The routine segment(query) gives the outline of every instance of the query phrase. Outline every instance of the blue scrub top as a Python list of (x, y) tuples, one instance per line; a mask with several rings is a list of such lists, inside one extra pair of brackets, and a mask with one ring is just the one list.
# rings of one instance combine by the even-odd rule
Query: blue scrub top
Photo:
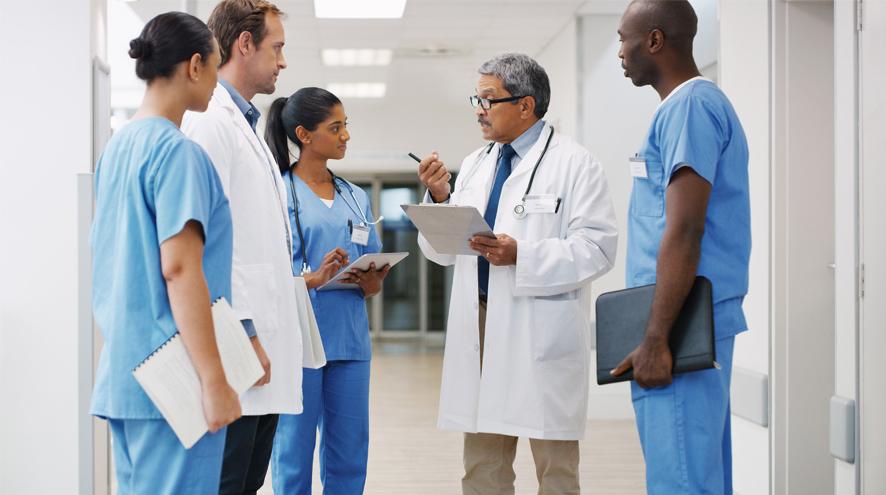
[(711, 279), (713, 287), (715, 332), (718, 339), (731, 336), (748, 329), (741, 305), (748, 289), (748, 266), (751, 246), (747, 140), (737, 115), (724, 93), (711, 81), (695, 78), (677, 89), (659, 106), (638, 157), (645, 159), (648, 178), (634, 178), (629, 213), (626, 282), (629, 287), (655, 283), (657, 257), (665, 226), (665, 194), (673, 173), (683, 166), (689, 167), (712, 185), (706, 216), (698, 274)]
[(160, 244), (180, 232), (190, 219), (201, 223), (204, 236), (203, 269), (211, 298), (231, 298), (232, 226), (229, 206), (219, 178), (208, 156), (200, 146), (187, 138), (173, 123), (164, 118), (154, 117), (133, 121), (113, 136), (98, 163), (95, 178), (96, 211), (91, 236), (93, 251), (93, 312), (105, 340), (99, 363), (90, 414), (113, 419), (154, 419), (162, 416), (131, 374), (133, 369), (178, 331), (170, 307), (166, 284), (161, 271)]
[[(364, 246), (352, 242), (348, 221), (358, 224), (363, 222), (360, 212), (370, 221), (374, 221), (368, 196), (360, 187), (341, 179), (336, 180), (340, 193), (336, 191), (332, 207), (327, 206), (297, 175), (288, 172), (283, 176), (288, 192), (289, 211), (293, 235), (293, 270), (297, 275), (302, 272), (303, 261), (294, 208), (293, 184), (298, 198), (298, 214), (305, 241), (305, 251), (312, 271), (319, 268), (325, 255), (337, 247), (347, 250), (351, 263), (364, 254), (381, 252), (381, 245), (375, 227), (371, 225), (368, 244)], [(319, 292), (311, 288), (310, 295), (327, 360), (371, 360), (371, 349), (366, 301), (361, 290), (336, 290)]]

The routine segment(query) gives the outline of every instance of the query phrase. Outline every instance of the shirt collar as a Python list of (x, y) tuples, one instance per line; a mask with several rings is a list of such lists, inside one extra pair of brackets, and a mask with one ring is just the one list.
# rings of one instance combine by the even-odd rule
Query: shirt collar
[(680, 90), (691, 83), (695, 81), (700, 80), (711, 82), (711, 80), (702, 76), (697, 76), (685, 81), (672, 90), (658, 105), (659, 109), (663, 105), (674, 95)]
[(521, 159), (526, 155), (537, 141), (542, 132), (545, 123), (543, 120), (539, 120), (528, 129), (510, 144), (520, 158)]
[(219, 83), (228, 90), (235, 104), (242, 113), (254, 131), (256, 130), (256, 126), (260, 116), (260, 112), (252, 103), (248, 101), (227, 81), (219, 77)]

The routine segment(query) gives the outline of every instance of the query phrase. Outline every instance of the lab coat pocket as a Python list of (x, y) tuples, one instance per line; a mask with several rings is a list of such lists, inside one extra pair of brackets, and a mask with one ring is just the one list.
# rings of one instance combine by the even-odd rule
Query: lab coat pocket
[(648, 177), (644, 178), (634, 177), (631, 199), (631, 213), (639, 216), (656, 217), (661, 217), (664, 213), (664, 201), (663, 166), (661, 162), (647, 160), (646, 164), (647, 168)]
[(253, 321), (257, 334), (261, 338), (267, 338), (275, 334), (279, 326), (279, 314), (277, 306), (278, 289), (276, 277), (270, 264), (243, 265), (243, 274), (248, 295), (250, 307), (249, 309), (253, 315)]
[(536, 361), (573, 360), (578, 361), (583, 359), (585, 352), (585, 345), (587, 325), (579, 304), (573, 292), (550, 297), (535, 297), (533, 302), (534, 306), (533, 327), (533, 356)]

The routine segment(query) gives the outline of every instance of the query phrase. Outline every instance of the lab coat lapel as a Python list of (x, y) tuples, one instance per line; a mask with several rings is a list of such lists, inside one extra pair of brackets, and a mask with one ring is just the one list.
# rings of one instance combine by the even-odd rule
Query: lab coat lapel
[(501, 144), (495, 143), (489, 153), (486, 153), (486, 145), (479, 151), (481, 159), (477, 160), (474, 169), (465, 171), (469, 179), (464, 186), (463, 197), (459, 199), (459, 204), (475, 206), (482, 215), (486, 208), (493, 183), (495, 169)]
[(232, 114), (233, 119), (244, 138), (250, 145), (253, 151), (264, 164), (265, 172), (269, 174), (277, 190), (279, 200), (284, 213), (285, 225), (288, 237), (292, 235), (288, 217), (287, 192), (282, 181), (282, 178), (277, 170), (277, 164), (269, 148), (263, 139), (259, 138), (233, 100), (228, 90), (219, 83), (213, 96), (218, 97), (220, 105)]

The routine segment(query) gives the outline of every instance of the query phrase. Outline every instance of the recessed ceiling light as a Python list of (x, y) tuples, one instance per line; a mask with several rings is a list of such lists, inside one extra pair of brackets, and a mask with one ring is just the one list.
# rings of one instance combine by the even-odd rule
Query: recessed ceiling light
[(395, 19), (402, 18), (405, 10), (406, 0), (314, 0), (315, 18), (340, 19)]
[(331, 66), (386, 66), (390, 64), (392, 59), (392, 50), (388, 49), (323, 49), (321, 53), (324, 65)]
[(340, 98), (381, 98), (385, 96), (386, 90), (386, 83), (364, 82), (357, 83), (332, 83), (328, 84), (326, 89)]

